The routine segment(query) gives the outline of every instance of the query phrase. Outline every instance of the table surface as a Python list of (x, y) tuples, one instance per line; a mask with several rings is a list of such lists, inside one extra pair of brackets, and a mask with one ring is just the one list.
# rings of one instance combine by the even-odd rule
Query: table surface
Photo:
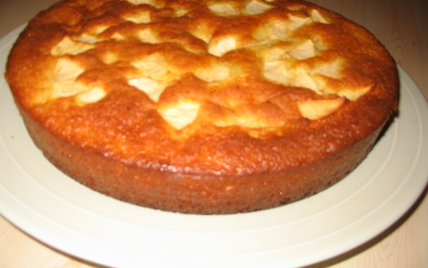
[[(428, 94), (428, 1), (424, 0), (317, 0), (310, 0), (314, 3), (339, 13), (351, 20), (365, 27), (375, 35), (386, 47), (393, 56), (398, 64), (402, 66), (414, 80), (427, 98)], [(388, 267), (428, 267), (428, 205), (427, 190), (403, 217), (387, 230), (367, 243), (351, 251), (327, 261), (307, 267), (310, 268), (322, 268), (326, 267), (345, 268), (354, 267), (358, 268), (373, 267), (379, 268)], [(0, 215), (0, 267), (34, 267), (55, 268), (78, 267), (99, 267), (90, 263), (66, 255), (41, 243), (18, 229)], [(0, 38), (27, 21), (40, 11), (47, 8), (59, 0), (0, 0)]]

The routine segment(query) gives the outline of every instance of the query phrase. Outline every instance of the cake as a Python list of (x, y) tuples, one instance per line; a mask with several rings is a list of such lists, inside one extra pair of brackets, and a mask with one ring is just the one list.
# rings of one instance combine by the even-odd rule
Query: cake
[(396, 115), (398, 103), (398, 78), (396, 64), (387, 51), (371, 33), (340, 15), (304, 1), (284, 0), (65, 0), (42, 12), (30, 21), (13, 46), (8, 59), (5, 75), (30, 136), (48, 160), (70, 177), (93, 190), (122, 201), (149, 208), (175, 212), (199, 214), (228, 214), (269, 209), (297, 201), (326, 189), (345, 177), (363, 161), (388, 123)]

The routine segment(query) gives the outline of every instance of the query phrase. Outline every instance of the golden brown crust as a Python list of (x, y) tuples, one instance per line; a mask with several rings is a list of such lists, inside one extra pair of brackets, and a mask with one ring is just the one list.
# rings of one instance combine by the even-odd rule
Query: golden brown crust
[(382, 128), (382, 126), (366, 138), (331, 156), (322, 159), (309, 165), (302, 165), (282, 170), (241, 176), (222, 176), (197, 174), (177, 172), (166, 164), (159, 168), (145, 167), (135, 167), (124, 162), (112, 160), (96, 153), (86, 151), (60, 140), (23, 113), (23, 117), (29, 132), (34, 141), (42, 150), (47, 158), (60, 169), (81, 183), (106, 195), (128, 202), (152, 208), (185, 213), (210, 214), (227, 214), (260, 210), (275, 207), (293, 202), (322, 191), (335, 183), (351, 172), (366, 156), (371, 149)]
[(122, 200), (150, 207), (189, 213), (231, 213), (261, 209), (280, 205), (320, 191), (348, 174), (364, 159), (385, 123), (397, 109), (398, 93), (397, 68), (388, 53), (370, 33), (339, 15), (302, 1), (152, 1), (83, 0), (61, 2), (32, 20), (17, 41), (9, 57), (6, 76), (29, 131), (35, 142), (55, 165), (75, 179), (96, 190)]

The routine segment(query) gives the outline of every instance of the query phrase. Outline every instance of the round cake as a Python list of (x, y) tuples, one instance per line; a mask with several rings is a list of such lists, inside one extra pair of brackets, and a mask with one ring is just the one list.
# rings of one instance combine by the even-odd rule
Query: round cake
[(207, 214), (225, 214), (254, 211), (276, 207), (305, 198), (327, 188), (345, 177), (364, 160), (388, 122), (397, 112), (399, 90), (396, 64), (387, 51), (369, 31), (337, 14), (307, 2), (292, 0), (67, 0), (54, 5), (31, 20), (14, 45), (7, 61), (6, 78), (29, 133), (36, 144), (53, 164), (72, 178), (96, 191), (123, 201), (151, 208), (184, 213)]

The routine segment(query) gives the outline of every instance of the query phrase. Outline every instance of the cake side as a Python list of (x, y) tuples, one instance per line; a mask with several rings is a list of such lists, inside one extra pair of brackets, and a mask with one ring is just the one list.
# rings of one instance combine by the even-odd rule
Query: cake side
[(310, 164), (298, 166), (277, 172), (269, 172), (246, 175), (231, 175), (189, 174), (171, 171), (166, 166), (162, 169), (145, 168), (129, 165), (123, 162), (111, 160), (99, 154), (87, 151), (62, 140), (52, 134), (21, 110), (25, 122), (30, 135), (35, 143), (43, 152), (47, 159), (66, 174), (88, 187), (105, 195), (130, 203), (146, 207), (181, 213), (204, 214), (228, 214), (257, 211), (276, 207), (297, 201), (315, 194), (333, 185), (345, 177), (351, 172), (363, 161), (374, 145), (380, 133), (383, 129), (383, 125), (366, 138), (331, 156)]

